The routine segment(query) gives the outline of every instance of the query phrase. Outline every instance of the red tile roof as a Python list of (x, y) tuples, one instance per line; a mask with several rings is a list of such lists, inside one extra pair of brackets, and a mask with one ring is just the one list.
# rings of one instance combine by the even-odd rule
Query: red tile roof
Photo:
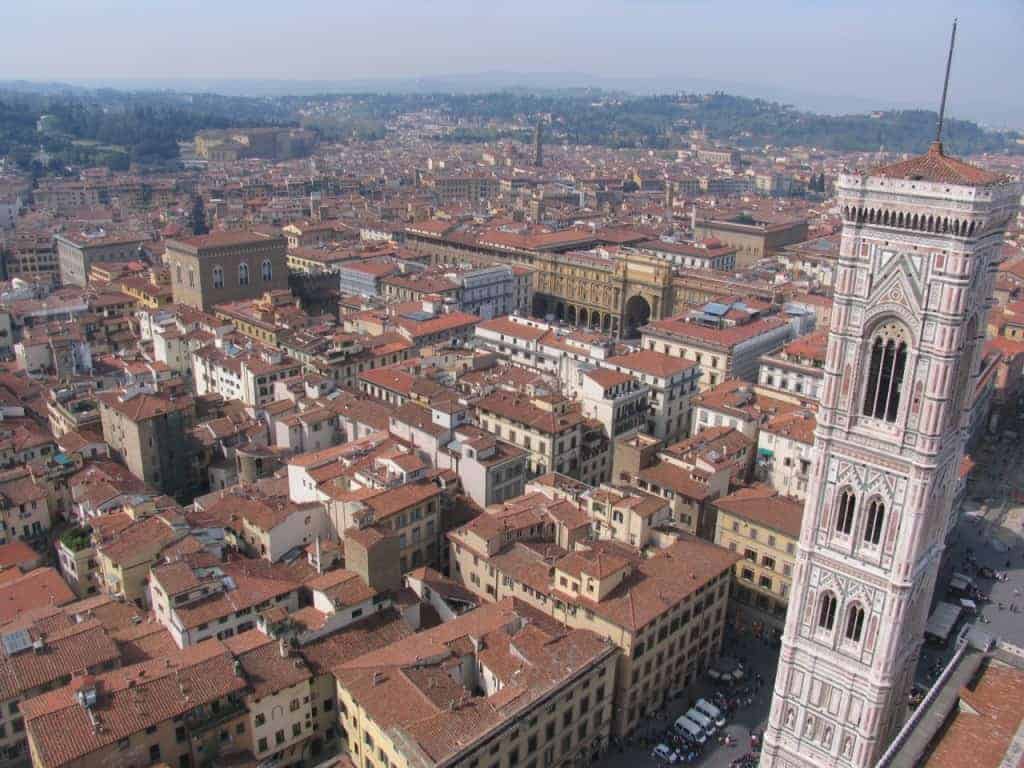
[(48, 604), (59, 606), (75, 601), (75, 595), (55, 569), (48, 567), (37, 569), (17, 578), (0, 585), (0, 625), (16, 619), (22, 611)]
[(695, 361), (669, 355), (649, 350), (640, 350), (632, 353), (610, 357), (605, 361), (608, 365), (618, 367), (661, 378), (667, 378), (698, 366)]
[[(40, 765), (49, 768), (81, 760), (91, 754), (154, 725), (188, 713), (200, 706), (245, 689), (246, 681), (234, 674), (234, 660), (224, 645), (216, 640), (210, 640), (183, 650), (172, 656), (124, 668), (90, 678), (78, 678), (69, 685), (28, 700), (22, 704), (26, 727), (35, 746)], [(87, 684), (95, 684), (98, 694), (97, 703), (89, 710), (77, 700), (77, 691)]]
[(868, 175), (907, 180), (914, 180), (970, 186), (987, 186), (1007, 181), (1004, 175), (990, 172), (944, 154), (941, 142), (934, 142), (925, 154), (903, 161), (876, 168), (870, 171)]
[[(62, 677), (92, 670), (98, 671), (104, 664), (117, 662), (121, 656), (118, 648), (97, 620), (87, 620), (46, 634), (42, 648), (38, 650), (32, 648), (13, 654), (0, 657), (0, 698), (7, 700), (20, 696), (36, 688), (56, 682)], [(41, 639), (43, 635), (33, 632), (33, 639)]]
[(997, 768), (1001, 766), (1020, 765), (1019, 752), (1014, 751), (1014, 742), (1024, 721), (1024, 699), (1019, 695), (1024, 683), (1024, 671), (995, 660), (988, 660), (971, 684), (960, 691), (960, 706), (955, 708), (933, 750), (921, 764), (927, 768), (959, 768), (966, 765), (975, 768)]
[(253, 243), (265, 243), (271, 240), (276, 239), (264, 234), (247, 231), (218, 231), (199, 236), (168, 240), (167, 245), (181, 244), (193, 249), (211, 248), (237, 246)]
[(676, 317), (653, 322), (641, 328), (641, 333), (655, 337), (677, 338), (685, 341), (707, 344), (718, 348), (729, 349), (743, 342), (786, 325), (786, 321), (777, 317), (769, 317), (739, 325), (721, 328), (704, 326), (681, 317)]
[(764, 527), (770, 528), (793, 539), (799, 538), (803, 516), (804, 502), (794, 498), (781, 495), (769, 485), (757, 485), (743, 488), (714, 502), (715, 506), (728, 513)]

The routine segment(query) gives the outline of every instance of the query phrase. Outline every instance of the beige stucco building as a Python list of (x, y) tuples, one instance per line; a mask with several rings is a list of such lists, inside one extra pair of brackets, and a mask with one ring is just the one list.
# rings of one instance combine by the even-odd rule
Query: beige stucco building
[(755, 622), (780, 630), (784, 622), (797, 558), (800, 526), (803, 514), (803, 501), (780, 494), (769, 486), (759, 485), (739, 490), (714, 502), (717, 512), (715, 543), (741, 556), (735, 566), (733, 596), (730, 608), (745, 628)]
[(565, 627), (505, 600), (467, 613), (446, 623), (350, 661), (337, 668), (339, 721), (351, 760), (359, 768), (415, 768), (419, 766), (528, 765), (563, 766), (595, 759), (607, 746), (612, 718), (616, 649), (592, 632)]
[(734, 553), (689, 536), (648, 552), (613, 541), (588, 541), (590, 522), (584, 512), (582, 519), (546, 512), (528, 495), (520, 502), (493, 509), (450, 534), (452, 573), (470, 590), (489, 602), (514, 597), (572, 628), (587, 629), (605, 638), (618, 648), (613, 734), (629, 734), (641, 719), (658, 710), (669, 695), (685, 690), (717, 655), (721, 645)]

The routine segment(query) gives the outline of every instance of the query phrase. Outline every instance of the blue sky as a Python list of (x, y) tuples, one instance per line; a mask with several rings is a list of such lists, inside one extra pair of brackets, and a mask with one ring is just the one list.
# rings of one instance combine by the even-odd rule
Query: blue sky
[(780, 98), (817, 109), (862, 111), (873, 106), (935, 106), (952, 16), (962, 19), (949, 105), (953, 116), (1024, 125), (1023, 41), (1024, 3), (1020, 0), (844, 2), (773, 0), (763, 1), (613, 0), (487, 0), (368, 0), (212, 1), (34, 0), (30, 3), (7, 0), (0, 19), (6, 28), (0, 48), (0, 78), (67, 80), (131, 78), (243, 78), (325, 80), (422, 77), (485, 72), (560, 73), (593, 77), (637, 86), (723, 87)]

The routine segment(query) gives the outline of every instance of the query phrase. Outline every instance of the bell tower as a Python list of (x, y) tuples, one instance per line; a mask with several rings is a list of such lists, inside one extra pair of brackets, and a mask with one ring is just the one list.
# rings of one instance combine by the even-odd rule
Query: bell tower
[(761, 768), (872, 767), (903, 722), (949, 522), (954, 488), (957, 481), (1004, 230), (1020, 199), (1021, 185), (946, 155), (941, 142), (941, 117), (938, 138), (924, 155), (866, 172), (841, 174), (836, 187), (843, 228), (810, 485)]

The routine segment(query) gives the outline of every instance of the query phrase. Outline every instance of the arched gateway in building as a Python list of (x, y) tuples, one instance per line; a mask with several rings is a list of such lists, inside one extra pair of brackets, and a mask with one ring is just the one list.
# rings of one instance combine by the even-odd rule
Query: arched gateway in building
[(639, 328), (647, 323), (651, 318), (651, 307), (647, 300), (643, 296), (637, 295), (633, 295), (627, 300), (624, 311), (625, 323), (624, 336), (628, 338), (635, 337)]

